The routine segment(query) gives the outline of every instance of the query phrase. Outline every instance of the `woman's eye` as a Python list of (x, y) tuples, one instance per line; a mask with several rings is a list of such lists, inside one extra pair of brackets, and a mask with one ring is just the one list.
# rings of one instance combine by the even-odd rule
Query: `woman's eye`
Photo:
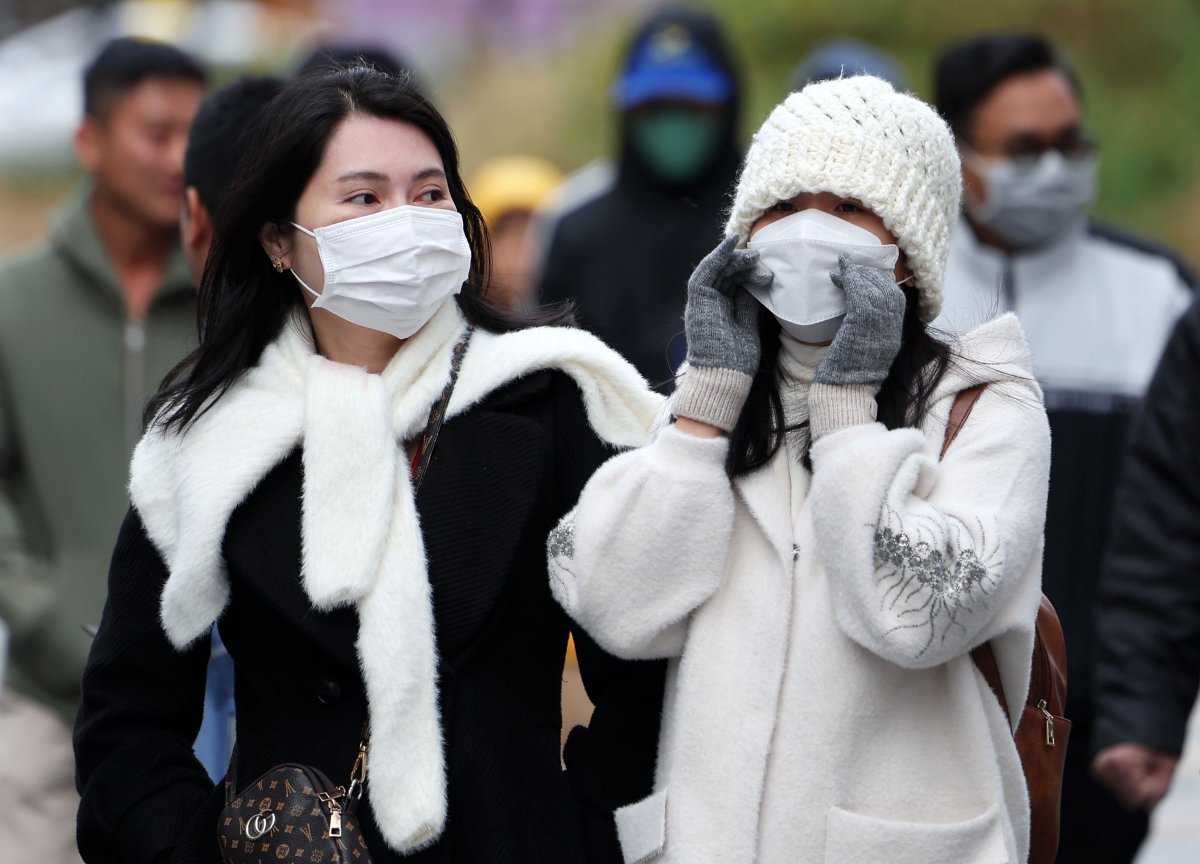
[(418, 196), (418, 200), (432, 203), (443, 201), (448, 197), (446, 191), (440, 188), (435, 187), (421, 192)]
[(861, 212), (863, 208), (857, 203), (850, 201), (843, 201), (835, 206), (834, 211), (844, 213), (854, 213)]
[(380, 202), (377, 196), (370, 192), (362, 192), (353, 196), (348, 199), (350, 202), (365, 205), (372, 205)]
[(771, 208), (773, 212), (787, 213), (796, 211), (795, 205), (788, 201), (779, 201)]

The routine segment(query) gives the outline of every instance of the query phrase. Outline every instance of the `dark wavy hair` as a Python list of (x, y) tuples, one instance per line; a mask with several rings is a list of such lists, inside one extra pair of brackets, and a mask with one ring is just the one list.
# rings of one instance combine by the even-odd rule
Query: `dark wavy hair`
[(218, 210), (214, 242), (199, 289), (197, 319), (199, 346), (170, 371), (146, 409), (145, 422), (180, 432), (217, 401), (244, 372), (257, 364), (265, 347), (279, 335), (290, 313), (304, 304), (289, 273), (275, 273), (259, 241), (260, 229), (271, 223), (288, 233), (299, 197), (321, 162), (329, 139), (346, 117), (361, 115), (398, 120), (417, 126), (437, 148), (447, 176), (449, 194), (462, 218), (472, 254), (471, 271), (457, 301), (467, 321), (482, 329), (501, 333), (530, 326), (571, 324), (571, 309), (564, 305), (521, 314), (504, 312), (487, 301), (490, 272), (490, 243), (483, 217), (468, 195), (461, 176), (457, 148), (445, 120), (408, 77), (362, 65), (312, 72), (293, 81), (261, 110), (246, 134), (241, 162)]
[(947, 122), (956, 137), (969, 143), (972, 139), (971, 126), (976, 110), (1000, 84), (1013, 77), (1050, 70), (1058, 71), (1066, 78), (1078, 99), (1083, 99), (1081, 82), (1072, 68), (1058, 52), (1050, 41), (1039, 35), (1019, 33), (988, 33), (955, 43), (944, 49), (936, 61), (934, 75), (934, 106)]
[[(934, 390), (954, 359), (949, 345), (934, 334), (918, 317), (918, 290), (905, 285), (906, 306), (900, 349), (876, 398), (878, 409), (877, 419), (888, 429), (918, 426), (926, 416)], [(725, 470), (731, 478), (746, 474), (767, 463), (780, 447), (787, 431), (780, 393), (781, 387), (788, 386), (777, 363), (780, 341), (780, 325), (774, 317), (759, 310), (759, 335), (762, 348), (760, 364), (744, 407), (731, 434)]]

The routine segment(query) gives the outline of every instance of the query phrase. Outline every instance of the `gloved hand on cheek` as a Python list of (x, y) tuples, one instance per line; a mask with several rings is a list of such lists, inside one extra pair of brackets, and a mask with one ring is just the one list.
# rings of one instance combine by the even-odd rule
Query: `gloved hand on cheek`
[(672, 397), (671, 406), (673, 415), (702, 422), (728, 432), (736, 423), (759, 365), (761, 349), (758, 333), (759, 303), (744, 289), (770, 281), (770, 274), (757, 267), (758, 252), (737, 248), (739, 237), (731, 235), (701, 261), (689, 280), (685, 324), (688, 369)]
[(877, 408), (875, 398), (901, 347), (906, 303), (905, 292), (896, 284), (893, 271), (852, 264), (846, 255), (839, 257), (839, 272), (830, 275), (847, 294), (847, 314), (824, 359), (817, 368), (810, 394), (810, 420), (814, 439), (847, 426), (874, 422)]

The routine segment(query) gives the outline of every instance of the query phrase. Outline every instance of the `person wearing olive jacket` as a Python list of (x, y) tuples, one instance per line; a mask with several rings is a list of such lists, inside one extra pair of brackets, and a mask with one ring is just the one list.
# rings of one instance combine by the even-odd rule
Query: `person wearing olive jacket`
[[(760, 864), (886, 861), (896, 864), (1025, 861), (1030, 847), (1026, 783), (1012, 737), (1021, 702), (1012, 698), (1007, 716), (968, 653), (990, 639), (1008, 692), (1026, 690), (1040, 589), (1040, 556), (1049, 465), (1047, 423), (1020, 326), (1008, 315), (946, 345), (925, 326), (938, 314), (950, 230), (959, 202), (959, 165), (950, 131), (930, 107), (877, 78), (862, 76), (811, 84), (776, 107), (753, 139), (734, 198), (725, 241), (698, 266), (687, 287), (688, 360), (671, 403), (676, 420), (644, 447), (614, 457), (596, 473), (549, 541), (556, 598), (605, 648), (623, 657), (670, 658), (654, 794), (616, 812), (625, 861)], [(987, 385), (950, 450), (939, 460), (951, 405), (959, 391)]]
[(183, 201), (183, 151), (190, 122), (204, 93), (205, 73), (196, 60), (178, 48), (141, 39), (120, 38), (107, 43), (85, 69), (83, 84), (84, 115), (75, 137), (75, 152), (88, 177), (53, 216), (47, 242), (13, 255), (0, 266), (0, 615), (11, 631), (9, 663), (0, 702), (0, 861), (79, 862), (71, 827), (76, 808), (70, 726), (79, 702), (79, 680), (104, 602), (111, 541), (127, 504), (126, 465), (141, 431), (141, 414), (156, 383), (194, 343), (195, 294), (179, 247), (178, 220)]

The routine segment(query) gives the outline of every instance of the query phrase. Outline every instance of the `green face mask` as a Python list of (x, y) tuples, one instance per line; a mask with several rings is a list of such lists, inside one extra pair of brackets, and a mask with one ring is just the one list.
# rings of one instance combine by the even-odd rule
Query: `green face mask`
[(647, 111), (632, 118), (629, 126), (632, 145), (651, 172), (667, 183), (681, 183), (696, 179), (708, 165), (720, 143), (722, 123), (720, 115), (681, 107), (665, 107)]

